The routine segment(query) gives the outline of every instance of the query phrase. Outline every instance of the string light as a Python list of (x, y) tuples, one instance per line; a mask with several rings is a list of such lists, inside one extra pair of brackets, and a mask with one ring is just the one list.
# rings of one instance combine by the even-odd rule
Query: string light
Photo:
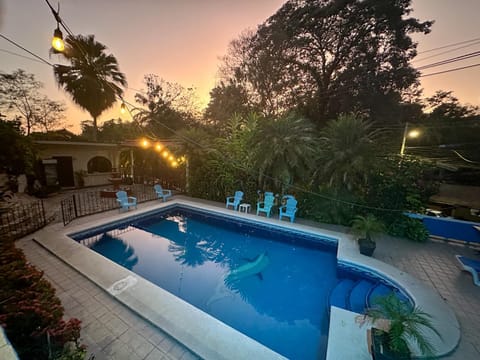
[(63, 35), (57, 23), (57, 27), (54, 31), (53, 37), (51, 43), (52, 47), (56, 53), (63, 52), (65, 48), (65, 44), (63, 39)]

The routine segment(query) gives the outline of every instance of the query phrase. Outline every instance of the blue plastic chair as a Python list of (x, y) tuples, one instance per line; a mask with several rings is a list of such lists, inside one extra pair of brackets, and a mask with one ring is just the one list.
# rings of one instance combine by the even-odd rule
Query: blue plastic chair
[(282, 202), (285, 201), (285, 202), (289, 199), (294, 199), (296, 198), (292, 195), (284, 195), (282, 198)]
[(280, 207), (279, 210), (279, 219), (281, 220), (283, 216), (289, 217), (291, 222), (293, 223), (295, 219), (295, 215), (297, 210), (297, 201), (293, 198), (288, 198), (285, 205)]
[(266, 217), (270, 217), (271, 210), (273, 206), (275, 201), (275, 196), (274, 198), (273, 193), (265, 193), (264, 200), (264, 201), (257, 202), (257, 214), (258, 216), (260, 212), (264, 212), (266, 215)]
[(232, 206), (234, 210), (238, 210), (238, 207), (243, 198), (244, 193), (241, 191), (236, 191), (234, 196), (230, 196), (226, 198), (226, 208), (228, 208), (228, 206)]
[(155, 185), (154, 186), (154, 191), (156, 192), (157, 198), (162, 198), (164, 203), (169, 197), (173, 196), (172, 195), (172, 191), (167, 189), (164, 190), (161, 185), (157, 184)]
[(117, 201), (120, 205), (120, 211), (125, 210), (129, 210), (131, 206), (137, 208), (137, 198), (132, 196), (128, 196), (128, 195), (126, 191), (119, 191), (117, 192), (116, 193)]

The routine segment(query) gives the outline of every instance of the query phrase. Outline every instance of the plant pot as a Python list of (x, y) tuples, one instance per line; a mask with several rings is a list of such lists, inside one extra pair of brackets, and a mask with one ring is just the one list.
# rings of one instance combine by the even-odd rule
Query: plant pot
[(400, 354), (396, 352), (392, 352), (389, 348), (387, 344), (388, 344), (388, 333), (378, 329), (372, 328), (372, 341), (371, 350), (372, 356), (374, 360), (407, 360), (411, 359), (411, 355), (409, 353), (405, 354)]
[(376, 243), (373, 241), (363, 238), (358, 240), (359, 245), (360, 253), (367, 256), (372, 256), (374, 251), (376, 247)]

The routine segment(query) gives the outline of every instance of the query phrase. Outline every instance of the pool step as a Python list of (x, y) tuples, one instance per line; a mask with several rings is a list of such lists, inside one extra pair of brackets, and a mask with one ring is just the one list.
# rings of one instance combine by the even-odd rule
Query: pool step
[(371, 289), (367, 296), (366, 302), (368, 307), (372, 307), (375, 301), (375, 298), (380, 297), (382, 297), (388, 295), (392, 292), (392, 289), (383, 284), (379, 283)]
[(371, 291), (375, 284), (370, 281), (366, 280), (359, 280), (352, 289), (348, 297), (349, 308), (347, 309), (354, 312), (364, 314), (367, 302), (367, 296)]
[(335, 306), (344, 309), (348, 309), (348, 298), (351, 291), (355, 284), (355, 282), (349, 279), (344, 279), (339, 282), (331, 292), (329, 298), (329, 302), (330, 306)]
[(362, 314), (364, 313), (366, 308), (371, 308), (377, 297), (382, 297), (394, 292), (397, 297), (405, 303), (412, 305), (409, 299), (399, 291), (379, 282), (375, 282), (365, 279), (354, 281), (350, 279), (341, 279), (329, 294), (329, 306), (335, 306), (347, 310)]

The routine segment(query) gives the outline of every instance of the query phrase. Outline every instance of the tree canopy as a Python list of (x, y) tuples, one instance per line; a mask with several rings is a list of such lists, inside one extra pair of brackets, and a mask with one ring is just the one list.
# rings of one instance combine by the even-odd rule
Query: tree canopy
[(417, 73), (408, 62), (416, 55), (416, 45), (409, 35), (420, 32), (429, 33), (432, 22), (428, 21), (422, 22), (409, 16), (411, 0), (387, 0), (383, 1), (367, 0), (289, 0), (279, 10), (259, 27), (255, 33), (245, 33), (232, 43), (224, 64), (227, 76), (244, 83), (265, 113), (278, 113), (295, 107), (319, 125), (323, 125), (328, 119), (335, 118), (338, 114), (353, 111), (363, 111), (376, 118), (384, 117), (383, 103), (399, 104), (403, 91), (416, 84)]
[(177, 83), (166, 81), (153, 74), (149, 74), (144, 76), (144, 82), (146, 86), (146, 91), (137, 93), (134, 98), (143, 108), (137, 108), (138, 112), (134, 115), (137, 122), (143, 126), (149, 132), (158, 137), (169, 137), (173, 136), (174, 132), (182, 127), (195, 121), (197, 117), (194, 96), (194, 88), (186, 88)]
[(34, 129), (48, 131), (57, 128), (62, 125), (62, 121), (64, 118), (65, 106), (63, 102), (52, 100), (39, 92), (44, 85), (36, 80), (35, 76), (19, 68), (11, 73), (0, 72), (0, 110), (12, 117), (20, 120), (25, 128), (28, 136)]

